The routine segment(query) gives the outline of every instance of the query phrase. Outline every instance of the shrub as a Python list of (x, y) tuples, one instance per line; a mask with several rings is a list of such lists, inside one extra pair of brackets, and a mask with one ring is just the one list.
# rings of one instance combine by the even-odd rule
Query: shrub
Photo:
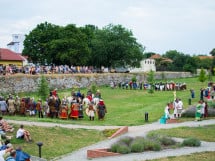
[(201, 145), (201, 144), (200, 140), (199, 140), (195, 138), (188, 138), (186, 139), (182, 142), (183, 147), (184, 146), (186, 146), (197, 147)]
[(159, 138), (159, 140), (161, 143), (161, 144), (165, 146), (174, 145), (176, 144), (176, 141), (171, 138), (166, 136), (163, 136)]
[(119, 143), (119, 145), (117, 147), (116, 151), (117, 153), (126, 154), (131, 152), (131, 150), (129, 146), (127, 144), (123, 143)]
[(132, 137), (126, 137), (122, 138), (118, 141), (125, 144), (129, 146), (133, 139)]
[(118, 149), (119, 149), (120, 144), (117, 142), (118, 143), (113, 143), (115, 144), (111, 145), (110, 151), (111, 149), (111, 152), (115, 152), (116, 154), (117, 150)]
[(161, 150), (161, 146), (160, 142), (148, 139), (146, 140), (144, 140), (144, 150), (152, 150), (157, 151)]
[(130, 145), (131, 151), (132, 152), (143, 152), (144, 150), (144, 138), (138, 137), (136, 138), (132, 141)]

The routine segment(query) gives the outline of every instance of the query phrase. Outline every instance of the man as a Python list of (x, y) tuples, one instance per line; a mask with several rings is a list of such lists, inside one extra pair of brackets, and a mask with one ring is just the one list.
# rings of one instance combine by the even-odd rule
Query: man
[(32, 141), (31, 136), (29, 132), (30, 131), (28, 131), (24, 129), (24, 125), (20, 125), (20, 127), (17, 132), (16, 134), (16, 138), (21, 139), (25, 139), (28, 143), (30, 141), (31, 142)]

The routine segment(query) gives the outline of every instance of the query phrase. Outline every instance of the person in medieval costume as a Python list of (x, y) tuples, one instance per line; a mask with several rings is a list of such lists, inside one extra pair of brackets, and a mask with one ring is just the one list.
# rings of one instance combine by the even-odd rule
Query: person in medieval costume
[(16, 110), (15, 109), (15, 101), (12, 96), (10, 96), (7, 102), (8, 104), (8, 111), (10, 115), (14, 115)]
[(98, 105), (97, 104), (98, 118), (99, 120), (103, 120), (105, 116), (105, 113), (107, 113), (106, 107), (103, 100), (101, 99), (100, 98)]

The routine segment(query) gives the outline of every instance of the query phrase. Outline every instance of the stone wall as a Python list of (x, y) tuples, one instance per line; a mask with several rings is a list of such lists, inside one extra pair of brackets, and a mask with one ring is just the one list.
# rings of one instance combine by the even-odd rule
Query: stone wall
[[(65, 89), (75, 87), (88, 87), (92, 85), (93, 83), (99, 86), (104, 85), (109, 85), (111, 81), (117, 83), (121, 82), (130, 81), (134, 75), (137, 79), (137, 81), (144, 81), (148, 78), (146, 73), (113, 73), (104, 73), (102, 74), (55, 74), (45, 75), (46, 78), (49, 84), (50, 88)], [(36, 91), (40, 80), (40, 75), (30, 75), (20, 74), (18, 75), (4, 76), (0, 76), (0, 93), (12, 93), (27, 92), (31, 92)], [(156, 72), (155, 75), (155, 79), (161, 79), (164, 77), (169, 80), (176, 78), (192, 77), (191, 73), (185, 72), (161, 72), (163, 73)]]

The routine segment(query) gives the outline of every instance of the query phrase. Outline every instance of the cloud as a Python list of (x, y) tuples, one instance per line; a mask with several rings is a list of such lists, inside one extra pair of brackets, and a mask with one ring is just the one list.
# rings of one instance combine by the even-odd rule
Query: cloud
[(19, 33), (28, 34), (38, 24), (46, 21), (58, 25), (64, 26), (72, 23), (78, 26), (83, 26), (87, 24), (92, 24), (102, 28), (110, 23), (119, 24), (131, 30), (137, 39), (142, 45), (146, 46), (146, 50), (161, 53), (161, 54), (171, 49), (175, 49), (188, 54), (207, 54), (214, 46), (214, 31), (213, 26), (215, 26), (215, 1), (211, 0), (148, 0), (90, 0), (39, 0), (35, 1), (31, 0), (20, 0), (19, 3), (14, 3), (13, 0), (1, 0), (0, 3), (1, 8), (0, 13), (1, 24), (0, 29), (0, 47), (6, 47), (6, 44), (10, 42), (12, 38), (11, 35), (14, 33)]

